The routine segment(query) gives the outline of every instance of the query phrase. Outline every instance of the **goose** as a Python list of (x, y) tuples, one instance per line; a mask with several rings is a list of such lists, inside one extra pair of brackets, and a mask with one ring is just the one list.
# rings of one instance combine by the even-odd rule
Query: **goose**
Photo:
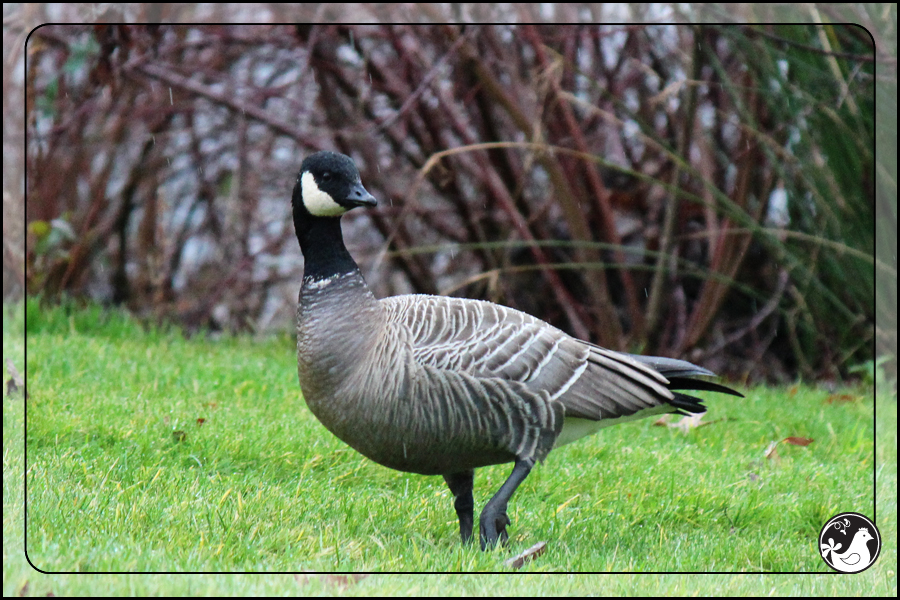
[(578, 339), (526, 313), (485, 301), (427, 295), (402, 295), (376, 300), (343, 242), (340, 217), (352, 208), (376, 206), (376, 199), (363, 187), (357, 167), (349, 156), (325, 150), (304, 159), (292, 195), (292, 217), (305, 264), (297, 311), (297, 348), (300, 388), (308, 408), (332, 434), (375, 463), (400, 471), (443, 477), (453, 496), (463, 544), (473, 539), (473, 470), (489, 465), (513, 463), (512, 472), (479, 514), (479, 537), (482, 551), (508, 542), (508, 502), (537, 462), (542, 462), (553, 448), (567, 444), (609, 425), (660, 413), (704, 413), (702, 401), (678, 390), (707, 390), (742, 396), (731, 388), (694, 377), (715, 374), (683, 360), (618, 353)]

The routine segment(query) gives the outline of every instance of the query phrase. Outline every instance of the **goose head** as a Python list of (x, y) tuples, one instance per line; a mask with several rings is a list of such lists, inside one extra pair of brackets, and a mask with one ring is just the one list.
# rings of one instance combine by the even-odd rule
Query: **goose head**
[(307, 157), (303, 162), (292, 195), (292, 202), (295, 221), (323, 217), (339, 217), (353, 208), (360, 206), (376, 206), (376, 200), (362, 185), (359, 172), (351, 158), (338, 152), (322, 151)]

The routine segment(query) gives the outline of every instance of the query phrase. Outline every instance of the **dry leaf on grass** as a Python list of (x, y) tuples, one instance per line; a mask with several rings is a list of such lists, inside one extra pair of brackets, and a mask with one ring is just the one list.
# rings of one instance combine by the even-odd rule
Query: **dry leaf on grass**
[(804, 447), (810, 445), (814, 440), (810, 438), (790, 436), (786, 438), (781, 441), (782, 443), (786, 443), (791, 445), (804, 446)]
[(795, 436), (790, 436), (778, 441), (771, 442), (764, 453), (765, 459), (779, 459), (777, 451), (777, 446), (782, 443), (804, 447), (809, 445), (814, 442), (815, 439)]
[(862, 396), (856, 396), (849, 394), (832, 394), (827, 397), (825, 401), (827, 404), (842, 403), (847, 403), (856, 402), (862, 400)]
[(707, 413), (695, 413), (687, 416), (683, 416), (680, 420), (673, 422), (670, 421), (672, 414), (664, 414), (652, 424), (655, 426), (663, 426), (675, 428), (687, 433), (689, 430), (717, 423), (727, 419), (719, 419), (712, 421), (701, 421)]
[(546, 549), (546, 542), (539, 542), (522, 553), (510, 559), (506, 560), (504, 564), (508, 567), (518, 569), (522, 567), (525, 563), (538, 557), (544, 553)]

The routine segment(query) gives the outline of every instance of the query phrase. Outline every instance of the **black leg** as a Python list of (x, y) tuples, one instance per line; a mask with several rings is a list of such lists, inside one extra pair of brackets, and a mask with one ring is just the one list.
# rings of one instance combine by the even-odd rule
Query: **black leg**
[(498, 491), (485, 506), (480, 516), (480, 538), (482, 550), (494, 547), (499, 539), (505, 546), (508, 539), (506, 528), (510, 521), (506, 513), (508, 502), (517, 488), (528, 475), (534, 464), (533, 459), (517, 459), (511, 474)]
[(473, 531), (474, 511), (473, 489), (474, 473), (474, 469), (448, 475), (444, 475), (445, 480), (455, 498), (454, 507), (459, 519), (461, 539), (464, 544), (471, 540)]

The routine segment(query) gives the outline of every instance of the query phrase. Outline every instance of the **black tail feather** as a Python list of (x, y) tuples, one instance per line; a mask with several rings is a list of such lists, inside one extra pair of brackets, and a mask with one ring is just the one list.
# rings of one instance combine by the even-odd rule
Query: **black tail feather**
[(718, 392), (733, 395), (739, 397), (744, 397), (742, 394), (726, 386), (713, 382), (683, 377), (668, 377), (669, 381), (668, 388), (672, 390), (686, 390), (709, 391)]
[(686, 416), (692, 414), (703, 413), (707, 410), (702, 400), (682, 393), (674, 393), (674, 398), (668, 402), (677, 409), (674, 413)]
[(630, 358), (649, 366), (667, 378), (677, 377), (675, 378), (701, 376), (716, 376), (713, 372), (683, 360), (662, 357), (628, 354)]
[(739, 392), (722, 384), (695, 378), (700, 377), (716, 376), (712, 371), (683, 360), (662, 357), (628, 354), (629, 357), (652, 368), (668, 379), (668, 389), (673, 391), (674, 398), (668, 403), (675, 408), (674, 414), (687, 415), (701, 413), (706, 411), (702, 400), (676, 391), (677, 390), (700, 391), (708, 391), (722, 393), (740, 397), (745, 397)]

